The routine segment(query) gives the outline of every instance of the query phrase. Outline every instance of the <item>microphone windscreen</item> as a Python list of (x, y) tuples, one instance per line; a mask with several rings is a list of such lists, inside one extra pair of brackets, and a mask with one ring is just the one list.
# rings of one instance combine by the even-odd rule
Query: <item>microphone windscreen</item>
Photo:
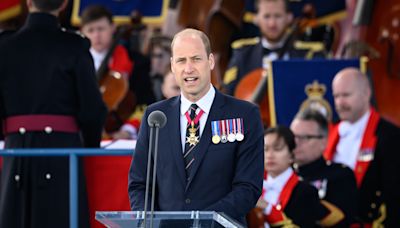
[(148, 117), (147, 121), (149, 126), (152, 127), (156, 127), (163, 128), (167, 122), (167, 118), (165, 114), (162, 111), (156, 110), (152, 112), (151, 112)]

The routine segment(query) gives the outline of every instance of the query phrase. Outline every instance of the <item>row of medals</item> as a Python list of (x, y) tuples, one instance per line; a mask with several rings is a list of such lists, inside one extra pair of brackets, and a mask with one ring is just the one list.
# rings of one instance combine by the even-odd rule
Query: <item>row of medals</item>
[(242, 141), (244, 139), (244, 135), (240, 132), (239, 132), (235, 134), (234, 133), (230, 133), (227, 135), (224, 134), (220, 136), (219, 135), (215, 135), (212, 137), (212, 141), (214, 144), (223, 143), (238, 141)]
[[(241, 141), (244, 139), (244, 135), (241, 130), (237, 132), (231, 132), (227, 134), (226, 135), (224, 131), (221, 136), (220, 134), (219, 136), (219, 131), (218, 133), (213, 135), (212, 140), (213, 144), (224, 143), (237, 141)], [(239, 127), (242, 128), (242, 127), (243, 126)], [(221, 120), (224, 121), (226, 120)], [(214, 133), (214, 128), (213, 131)], [(235, 119), (234, 121), (236, 121)]]

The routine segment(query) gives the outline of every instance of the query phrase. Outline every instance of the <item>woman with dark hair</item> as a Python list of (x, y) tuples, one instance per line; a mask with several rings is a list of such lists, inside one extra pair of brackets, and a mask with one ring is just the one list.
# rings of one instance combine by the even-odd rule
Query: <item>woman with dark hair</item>
[(265, 227), (268, 227), (268, 224), (275, 227), (311, 227), (315, 226), (318, 217), (317, 210), (319, 206), (319, 200), (317, 190), (309, 184), (302, 182), (292, 169), (293, 157), (293, 151), (296, 146), (294, 135), (289, 128), (282, 126), (270, 128), (264, 132), (264, 139), (265, 143), (264, 152), (265, 178), (264, 178), (262, 195), (256, 205), (263, 210), (264, 215)]

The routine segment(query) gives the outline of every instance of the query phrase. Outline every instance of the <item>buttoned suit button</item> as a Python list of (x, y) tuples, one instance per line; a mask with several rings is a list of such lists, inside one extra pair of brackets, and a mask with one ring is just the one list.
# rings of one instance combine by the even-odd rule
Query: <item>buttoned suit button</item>
[(186, 199), (185, 202), (187, 204), (188, 204), (192, 201), (190, 199)]
[(20, 175), (17, 174), (17, 176), (16, 174), (14, 178), (15, 180), (17, 183), (20, 179)]
[(49, 180), (51, 179), (51, 174), (49, 173), (48, 172), (45, 176), (46, 179)]

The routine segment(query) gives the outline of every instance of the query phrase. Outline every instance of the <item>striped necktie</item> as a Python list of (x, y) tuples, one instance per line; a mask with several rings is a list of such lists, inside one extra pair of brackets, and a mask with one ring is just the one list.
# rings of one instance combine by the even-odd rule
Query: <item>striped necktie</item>
[[(185, 114), (188, 121), (188, 123), (186, 129), (186, 134), (185, 149), (183, 154), (184, 158), (185, 164), (186, 177), (189, 178), (191, 170), (193, 166), (195, 159), (195, 155), (193, 152), (194, 149), (199, 142), (200, 138), (200, 128), (199, 130), (200, 122), (200, 118), (203, 113), (196, 104), (192, 104), (189, 110)], [(200, 110), (198, 113), (198, 109)]]

